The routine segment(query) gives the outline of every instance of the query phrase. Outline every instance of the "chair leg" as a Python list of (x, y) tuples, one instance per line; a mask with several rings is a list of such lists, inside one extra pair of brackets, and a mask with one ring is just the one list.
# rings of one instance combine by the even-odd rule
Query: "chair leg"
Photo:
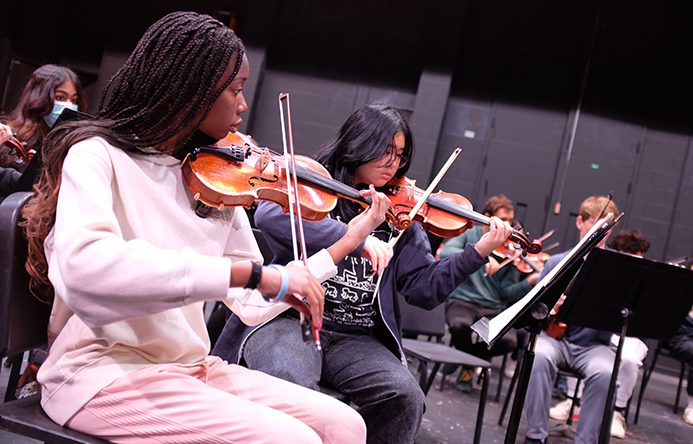
[(419, 359), (419, 366), (418, 370), (419, 374), (419, 384), (422, 390), (426, 395), (426, 391), (425, 389), (427, 381), (427, 362), (423, 360)]
[(678, 414), (678, 410), (680, 399), (680, 395), (682, 387), (683, 381), (685, 375), (685, 371), (686, 365), (684, 361), (681, 361), (681, 367), (676, 395), (673, 411), (674, 414)]
[(441, 378), (439, 386), (439, 391), (443, 391), (444, 383), (447, 375), (443, 372), (441, 372)]
[(426, 382), (426, 385), (424, 390), (424, 394), (427, 395), (428, 392), (441, 365), (441, 363), (439, 362), (435, 362), (433, 366), (432, 370)]
[(578, 402), (578, 394), (581, 382), (581, 378), (577, 377), (577, 380), (575, 389), (573, 395), (571, 406), (569, 413), (568, 418), (566, 422), (568, 425), (572, 425), (573, 421), (573, 415), (576, 403)]
[(508, 357), (509, 353), (505, 353), (503, 357), (500, 370), (499, 371), (498, 385), (494, 402), (498, 403), (500, 400), (503, 383), (505, 375), (505, 371)]
[(517, 367), (511, 379), (507, 394), (506, 395), (498, 422), (498, 426), (503, 426), (503, 422), (512, 398), (517, 380), (519, 376), (519, 369), (521, 365), (521, 357), (518, 357)]
[(658, 357), (660, 350), (659, 346), (655, 350), (652, 361), (649, 366), (643, 366), (643, 375), (639, 392), (634, 421), (634, 424), (637, 424), (639, 419), (639, 414), (645, 390), (649, 381), (649, 379), (655, 367)]
[(20, 371), (23, 359), (24, 353), (20, 353), (15, 355), (14, 355), (7, 358), (7, 362), (10, 363), (10, 373), (6, 389), (5, 398), (4, 402), (12, 401), (16, 399), (15, 393), (17, 389), (17, 385), (19, 381), (20, 375)]
[(485, 410), (485, 406), (487, 398), (489, 378), (488, 368), (483, 368), (481, 374), (483, 378), (482, 388), (480, 397), (475, 429), (473, 444), (478, 444), (480, 441), (481, 433), (483, 425), (483, 419)]

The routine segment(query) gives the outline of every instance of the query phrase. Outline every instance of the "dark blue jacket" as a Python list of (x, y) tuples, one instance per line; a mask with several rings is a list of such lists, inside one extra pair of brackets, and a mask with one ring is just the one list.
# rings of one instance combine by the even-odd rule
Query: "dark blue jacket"
[[(429, 310), (444, 302), (448, 296), (460, 283), (484, 264), (484, 260), (470, 244), (460, 253), (439, 261), (432, 256), (428, 237), (419, 224), (414, 223), (402, 236), (395, 248), (393, 259), (383, 273), (378, 292), (379, 312), (384, 329), (376, 327), (376, 336), (397, 356), (403, 359), (401, 345), (400, 314), (397, 293), (401, 294), (408, 303)], [(262, 203), (255, 213), (255, 223), (262, 231), (275, 254), (273, 262), (285, 264), (292, 259), (291, 235), (289, 216), (276, 204)], [(245, 341), (254, 329), (245, 325), (233, 314), (229, 319), (212, 353), (232, 363), (240, 362)], [(346, 225), (338, 220), (327, 218), (321, 221), (304, 223), (307, 252), (309, 256), (323, 248), (327, 248), (342, 237), (346, 231)]]

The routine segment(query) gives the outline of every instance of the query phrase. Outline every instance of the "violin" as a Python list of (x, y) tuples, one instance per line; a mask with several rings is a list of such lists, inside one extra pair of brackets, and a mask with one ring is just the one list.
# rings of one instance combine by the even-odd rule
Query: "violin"
[(547, 260), (550, 258), (550, 254), (543, 251), (536, 253), (528, 253), (524, 255), (514, 246), (512, 242), (507, 242), (496, 249), (491, 253), (504, 261), (510, 261), (522, 274), (541, 273)]
[[(258, 147), (246, 136), (237, 133), (229, 135), (213, 147), (197, 147), (183, 161), (181, 166), (184, 179), (195, 200), (207, 206), (222, 209), (228, 206), (242, 206), (249, 208), (255, 200), (267, 200), (281, 205), (286, 212), (289, 208), (288, 185), (286, 181), (286, 166), (282, 156), (265, 148)], [(370, 198), (361, 196), (359, 191), (332, 178), (329, 173), (319, 162), (305, 156), (296, 156), (296, 172), (298, 180), (298, 193), (303, 218), (310, 221), (321, 220), (335, 208), (338, 198), (346, 198), (367, 207), (371, 204)], [(473, 211), (471, 203), (463, 196), (441, 191), (430, 196), (414, 218), (428, 231), (442, 237), (452, 237), (464, 233), (470, 222), (490, 225), (490, 218)], [(412, 223), (409, 213), (424, 192), (415, 186), (412, 180), (403, 177), (391, 180), (382, 191), (390, 198), (392, 205), (386, 216), (388, 221), (399, 230), (405, 229)], [(541, 243), (529, 241), (524, 234), (514, 230), (510, 238), (528, 252), (537, 253), (541, 251)]]
[[(197, 147), (183, 161), (181, 166), (184, 179), (195, 200), (207, 206), (221, 210), (229, 206), (243, 206), (249, 209), (256, 200), (265, 200), (279, 204), (287, 213), (289, 209), (289, 185), (286, 180), (286, 166), (283, 156), (268, 149), (257, 147), (249, 137), (239, 133), (230, 133), (213, 147)], [(298, 194), (302, 217), (309, 221), (321, 220), (334, 209), (339, 197), (348, 198), (369, 207), (371, 203), (370, 198), (360, 196), (359, 191), (331, 178), (330, 173), (318, 162), (306, 156), (296, 156), (296, 170), (298, 178)]]
[(21, 142), (12, 135), (8, 140), (2, 143), (10, 148), (10, 154), (16, 156), (24, 162), (24, 163), (28, 164), (36, 153), (35, 149), (27, 149), (22, 142)]
[[(423, 225), (424, 229), (438, 236), (446, 238), (457, 236), (465, 231), (469, 226), (469, 222), (490, 226), (490, 218), (474, 211), (472, 205), (466, 197), (457, 194), (440, 191), (436, 193), (431, 194), (414, 218)], [(399, 219), (407, 215), (424, 191), (415, 186), (415, 181), (404, 177), (392, 179), (385, 187), (384, 193), (390, 198), (391, 208), (399, 224), (407, 226), (411, 221)], [(540, 252), (542, 248), (541, 242), (530, 241), (525, 234), (517, 230), (513, 229), (509, 239), (520, 246), (524, 252), (536, 254)]]

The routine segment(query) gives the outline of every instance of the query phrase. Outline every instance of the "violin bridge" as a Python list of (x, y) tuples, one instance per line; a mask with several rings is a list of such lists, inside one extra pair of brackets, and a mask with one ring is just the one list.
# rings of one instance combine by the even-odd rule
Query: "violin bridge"
[(262, 152), (257, 161), (255, 166), (256, 170), (260, 173), (266, 169), (270, 161), (271, 157), (269, 151), (266, 147)]

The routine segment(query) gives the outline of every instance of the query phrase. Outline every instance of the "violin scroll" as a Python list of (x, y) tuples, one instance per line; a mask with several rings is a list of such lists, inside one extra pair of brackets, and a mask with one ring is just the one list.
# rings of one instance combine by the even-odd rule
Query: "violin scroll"
[(7, 141), (2, 143), (10, 148), (10, 154), (16, 155), (18, 157), (25, 163), (29, 163), (37, 152), (33, 149), (27, 149), (22, 142), (17, 139), (12, 135)]

